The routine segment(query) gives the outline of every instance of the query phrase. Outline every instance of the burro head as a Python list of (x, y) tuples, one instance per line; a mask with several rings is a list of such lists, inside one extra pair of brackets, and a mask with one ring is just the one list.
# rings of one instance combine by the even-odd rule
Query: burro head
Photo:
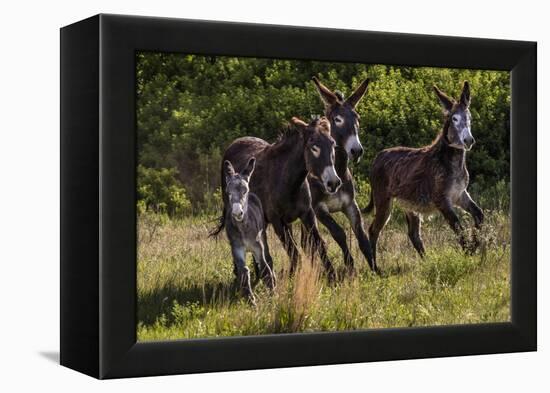
[(335, 159), (335, 149), (336, 143), (331, 135), (331, 122), (324, 116), (313, 120), (308, 124), (299, 119), (294, 117), (292, 121), (304, 138), (304, 158), (309, 175), (321, 181), (327, 193), (333, 194), (338, 190), (342, 183), (336, 172), (334, 165)]
[(469, 109), (470, 105), (470, 86), (468, 81), (464, 81), (462, 90), (459, 101), (451, 98), (434, 85), (434, 90), (442, 106), (445, 119), (445, 138), (449, 145), (454, 148), (469, 151), (475, 143), (471, 128), (471, 114)]
[(249, 183), (250, 179), (255, 167), (255, 158), (251, 156), (245, 168), (239, 173), (236, 172), (231, 162), (227, 160), (224, 163), (224, 172), (226, 180), (226, 191), (232, 216), (237, 222), (243, 221), (248, 207)]
[(323, 84), (314, 76), (312, 79), (321, 99), (325, 106), (325, 113), (331, 124), (331, 134), (337, 145), (345, 150), (349, 159), (355, 162), (359, 161), (364, 151), (359, 138), (359, 123), (360, 117), (356, 110), (358, 104), (365, 94), (367, 90), (369, 82), (368, 78), (363, 81), (348, 98), (345, 98), (341, 92), (331, 90)]

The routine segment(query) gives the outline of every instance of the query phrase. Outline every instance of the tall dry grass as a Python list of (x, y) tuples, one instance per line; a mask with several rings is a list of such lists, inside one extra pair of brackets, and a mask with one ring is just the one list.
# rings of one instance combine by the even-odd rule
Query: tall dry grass
[[(356, 260), (357, 275), (329, 285), (319, 259), (303, 256), (294, 278), (288, 277), (288, 259), (279, 241), (269, 229), (268, 238), (278, 279), (276, 288), (272, 293), (260, 283), (254, 288), (258, 306), (252, 307), (240, 297), (234, 278), (230, 249), (224, 235), (212, 240), (207, 235), (213, 224), (211, 217), (198, 217), (181, 220), (171, 220), (156, 216), (141, 216), (139, 222), (138, 270), (138, 340), (148, 340), (341, 330), (505, 321), (510, 319), (509, 261), (510, 257), (510, 228), (508, 215), (496, 212), (487, 212), (487, 221), (481, 234), (482, 246), (476, 255), (466, 255), (459, 248), (453, 233), (440, 218), (435, 217), (424, 222), (423, 233), (428, 253), (422, 261), (409, 243), (403, 218), (397, 213), (381, 236), (378, 253), (382, 276), (373, 275), (361, 255), (348, 223), (342, 217), (338, 218), (349, 235), (349, 246)], [(340, 250), (325, 229), (321, 227), (323, 238), (327, 241), (329, 254), (338, 271), (344, 271)]]

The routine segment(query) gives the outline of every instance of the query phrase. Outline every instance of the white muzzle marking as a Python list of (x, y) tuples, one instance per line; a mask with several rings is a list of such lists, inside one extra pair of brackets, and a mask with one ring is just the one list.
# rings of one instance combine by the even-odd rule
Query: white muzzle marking
[[(329, 182), (334, 182), (338, 180), (339, 178), (335, 170), (334, 166), (326, 166), (323, 171), (321, 175), (321, 179), (326, 190), (329, 190), (328, 185)], [(337, 189), (333, 191), (331, 192), (336, 192), (337, 190)]]
[(351, 154), (352, 150), (356, 151), (360, 151), (362, 148), (358, 135), (353, 135), (349, 137), (348, 138), (345, 143), (344, 148), (347, 154), (350, 159), (354, 159), (353, 155)]
[(467, 145), (463, 142), (468, 139), (473, 139), (473, 137), (471, 133), (471, 128), (469, 127), (464, 127), (461, 132), (461, 138), (466, 150), (470, 150), (471, 149), (471, 145), (465, 146)]
[(454, 148), (463, 150), (467, 151), (471, 150), (472, 145), (467, 145), (465, 141), (469, 138), (473, 138), (471, 133), (471, 129), (468, 127), (463, 127), (460, 131), (458, 138), (459, 138), (459, 143), (451, 143), (450, 146)]
[(241, 204), (239, 203), (233, 203), (232, 206), (232, 214), (234, 218), (238, 221), (242, 221), (244, 214), (243, 208)]

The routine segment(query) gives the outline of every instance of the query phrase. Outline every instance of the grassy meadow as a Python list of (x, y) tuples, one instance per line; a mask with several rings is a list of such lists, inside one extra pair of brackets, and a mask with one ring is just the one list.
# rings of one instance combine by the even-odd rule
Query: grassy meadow
[[(299, 271), (292, 279), (288, 277), (288, 258), (273, 231), (269, 228), (268, 237), (278, 281), (274, 293), (270, 293), (260, 281), (255, 288), (257, 306), (253, 307), (240, 297), (234, 278), (229, 244), (223, 232), (218, 238), (208, 238), (208, 233), (215, 224), (215, 215), (176, 219), (150, 213), (140, 214), (138, 226), (137, 296), (138, 304), (137, 340), (143, 341), (300, 332), (327, 331), (508, 321), (510, 317), (510, 222), (508, 214), (486, 210), (486, 220), (481, 235), (482, 245), (475, 255), (466, 255), (459, 247), (454, 234), (439, 215), (424, 219), (423, 237), (427, 251), (425, 259), (421, 260), (408, 240), (405, 219), (396, 208), (392, 218), (379, 239), (378, 263), (383, 273), (379, 276), (373, 275), (359, 250), (349, 224), (341, 214), (335, 215), (349, 235), (350, 248), (355, 259), (357, 275), (328, 285), (320, 262), (303, 255)], [(343, 271), (342, 252), (322, 225), (322, 234), (329, 247), (329, 254), (337, 270)], [(462, 221), (465, 227), (471, 227), (471, 219), (464, 214)], [(253, 276), (252, 257), (248, 256), (249, 266)], [(295, 235), (299, 240), (299, 227), (295, 224)], [(368, 224), (372, 216), (365, 216)]]

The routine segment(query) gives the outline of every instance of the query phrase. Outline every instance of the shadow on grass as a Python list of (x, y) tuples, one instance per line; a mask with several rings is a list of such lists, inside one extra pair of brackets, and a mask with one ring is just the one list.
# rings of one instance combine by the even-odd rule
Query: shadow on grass
[(162, 287), (150, 292), (138, 295), (138, 321), (144, 325), (153, 325), (163, 315), (167, 323), (173, 322), (172, 310), (175, 302), (181, 305), (189, 304), (193, 304), (207, 307), (212, 305), (229, 304), (239, 301), (242, 297), (240, 295), (235, 280), (231, 283), (208, 283), (204, 285), (193, 285), (186, 287), (178, 287), (170, 283)]
[[(388, 278), (394, 276), (405, 274), (415, 269), (414, 263), (406, 263), (404, 264), (393, 264), (389, 266), (382, 267), (380, 275), (381, 278)], [(422, 263), (423, 261), (419, 259), (418, 263)]]

